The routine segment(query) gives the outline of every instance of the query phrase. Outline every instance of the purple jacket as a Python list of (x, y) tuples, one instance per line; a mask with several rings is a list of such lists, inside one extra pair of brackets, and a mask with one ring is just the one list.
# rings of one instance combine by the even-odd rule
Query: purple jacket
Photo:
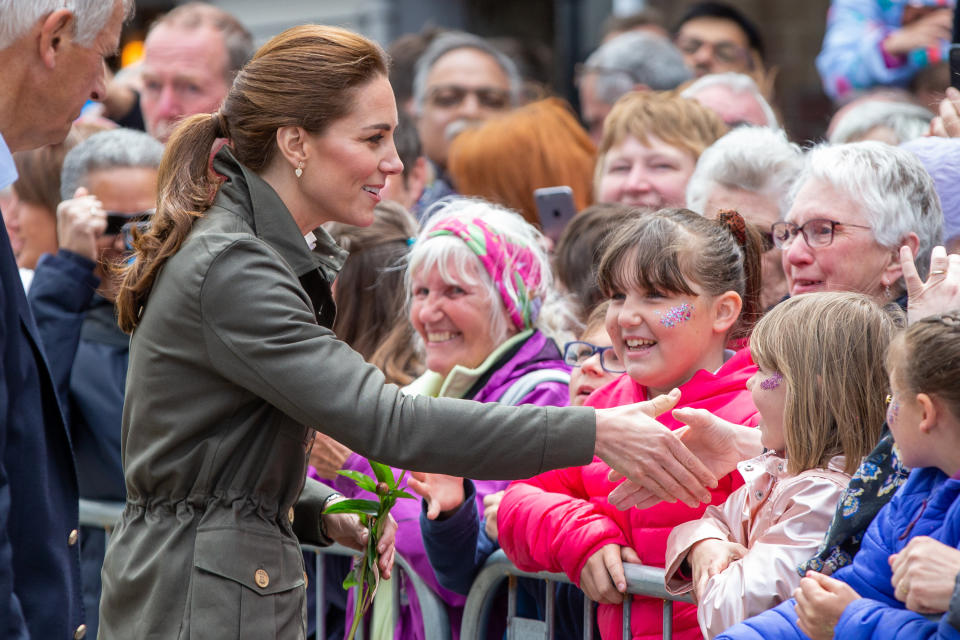
[[(538, 331), (534, 331), (524, 340), (522, 334), (504, 345), (510, 348), (498, 350), (499, 357), (491, 358), (477, 369), (466, 374), (462, 369), (459, 375), (472, 375), (476, 380), (462, 397), (487, 402), (497, 402), (520, 378), (532, 372), (549, 369), (570, 373), (555, 343)], [(427, 558), (420, 527), (421, 501), (400, 499), (391, 511), (398, 524), (396, 543), (397, 552), (402, 556), (424, 582), (436, 592), (446, 605), (454, 640), (458, 638), (465, 597), (441, 587)], [(401, 583), (401, 590), (406, 594), (408, 605), (402, 604), (394, 637), (399, 640), (424, 639), (419, 606), (414, 590)], [(540, 406), (566, 406), (569, 401), (568, 385), (561, 382), (549, 381), (538, 384), (515, 404), (534, 404)], [(484, 496), (506, 488), (510, 481), (472, 480), (476, 490), (476, 507), (482, 515)], [(377, 499), (374, 495), (358, 488), (349, 478), (341, 476), (331, 482), (325, 481), (348, 498)], [(373, 476), (373, 472), (365, 458), (356, 454), (350, 454), (342, 469), (355, 470)], [(462, 551), (473, 563), (474, 550), (473, 546)], [(348, 603), (347, 620), (352, 619), (352, 597)], [(449, 545), (456, 546), (461, 542), (449, 539)], [(409, 492), (404, 481), (400, 486)], [(394, 468), (395, 477), (401, 472)]]

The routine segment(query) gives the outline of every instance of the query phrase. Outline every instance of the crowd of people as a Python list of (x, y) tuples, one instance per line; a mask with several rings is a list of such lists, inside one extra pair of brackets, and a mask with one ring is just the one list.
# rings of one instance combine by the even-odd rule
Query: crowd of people
[[(463, 31), (429, 28), (382, 46), (344, 28), (302, 24), (256, 48), (248, 30), (225, 10), (199, 1), (180, 5), (149, 27), (142, 60), (108, 78), (104, 68), (133, 9), (133, 0), (1, 1), (0, 54), (10, 89), (0, 100), (0, 358), (0, 626), (9, 638), (316, 638), (307, 607), (323, 607), (329, 638), (341, 637), (355, 604), (349, 597), (308, 603), (307, 582), (321, 579), (337, 592), (350, 565), (331, 561), (319, 577), (305, 564), (299, 544), (365, 547), (370, 531), (356, 515), (324, 512), (341, 499), (377, 497), (349, 480), (375, 460), (409, 472), (399, 487), (420, 497), (398, 502), (377, 543), (379, 574), (390, 580), (397, 553), (442, 602), (456, 638), (467, 593), (490, 554), (500, 548), (520, 570), (563, 572), (572, 583), (548, 586), (522, 580), (517, 611), (533, 619), (554, 612), (558, 637), (620, 637), (623, 607), (630, 607), (631, 638), (659, 638), (665, 610), (652, 597), (627, 595), (625, 562), (661, 568), (667, 591), (694, 597), (672, 607), (675, 638), (956, 638), (960, 636), (960, 123), (960, 96), (944, 74), (953, 18), (952, 1), (833, 0), (817, 68), (838, 109), (823, 140), (793, 142), (778, 116), (777, 77), (759, 28), (737, 8), (720, 2), (695, 2), (673, 26), (651, 12), (609, 20), (602, 41), (576, 70), (579, 112), (535, 76), (515, 45)], [(380, 588), (368, 624), (373, 637), (424, 638), (420, 602), (401, 571), (399, 601)], [(77, 525), (79, 499), (126, 503), (108, 544), (103, 530)], [(570, 195), (561, 231), (537, 190)], [(583, 620), (584, 599), (598, 602), (596, 620)]]

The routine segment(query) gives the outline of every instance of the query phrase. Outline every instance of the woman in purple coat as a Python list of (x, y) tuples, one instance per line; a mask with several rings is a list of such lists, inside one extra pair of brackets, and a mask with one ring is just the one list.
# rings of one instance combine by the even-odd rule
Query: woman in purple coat
[[(428, 371), (404, 388), (407, 393), (462, 398), (515, 405), (566, 406), (569, 400), (569, 370), (555, 342), (546, 332), (555, 333), (568, 314), (553, 292), (552, 274), (540, 233), (517, 214), (482, 200), (459, 198), (436, 207), (413, 244), (408, 260), (409, 317)], [(461, 589), (433, 571), (420, 527), (421, 505), (415, 500), (400, 500), (391, 512), (398, 522), (397, 551), (446, 604), (453, 634), (456, 639), (465, 598)], [(493, 506), (509, 481), (474, 481), (456, 478), (447, 483), (449, 490), (459, 492), (457, 503), (476, 504), (474, 509), (463, 508), (468, 526), (444, 531), (443, 545), (461, 550), (465, 565), (472, 567), (478, 538), (478, 514), (484, 512), (484, 501)], [(421, 638), (425, 637), (413, 588), (405, 589), (408, 601), (398, 613), (395, 638)], [(332, 485), (348, 497), (372, 497), (341, 475)], [(351, 453), (341, 468), (373, 474), (364, 458)]]

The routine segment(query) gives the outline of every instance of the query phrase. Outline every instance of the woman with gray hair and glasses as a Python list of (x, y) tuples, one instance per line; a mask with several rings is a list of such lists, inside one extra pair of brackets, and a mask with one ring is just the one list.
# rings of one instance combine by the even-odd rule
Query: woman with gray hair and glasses
[[(821, 145), (812, 149), (791, 193), (791, 206), (783, 220), (772, 226), (774, 244), (782, 251), (782, 262), (790, 295), (821, 291), (853, 291), (869, 295), (881, 302), (895, 301), (906, 308), (906, 293), (899, 257), (900, 247), (907, 246), (916, 256), (923, 278), (934, 246), (940, 243), (943, 216), (933, 181), (916, 156), (907, 151), (879, 142), (861, 142), (834, 146)], [(932, 270), (945, 268), (934, 263)]]

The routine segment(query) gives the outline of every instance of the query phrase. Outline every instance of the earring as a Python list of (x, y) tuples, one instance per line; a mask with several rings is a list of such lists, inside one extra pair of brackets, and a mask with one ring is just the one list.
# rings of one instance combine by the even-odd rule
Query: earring
[(303, 171), (303, 165), (304, 165), (303, 161), (300, 161), (294, 173), (298, 179), (302, 177)]
[(889, 284), (885, 284), (884, 287), (884, 294), (887, 299), (891, 298), (892, 296), (890, 286)]

